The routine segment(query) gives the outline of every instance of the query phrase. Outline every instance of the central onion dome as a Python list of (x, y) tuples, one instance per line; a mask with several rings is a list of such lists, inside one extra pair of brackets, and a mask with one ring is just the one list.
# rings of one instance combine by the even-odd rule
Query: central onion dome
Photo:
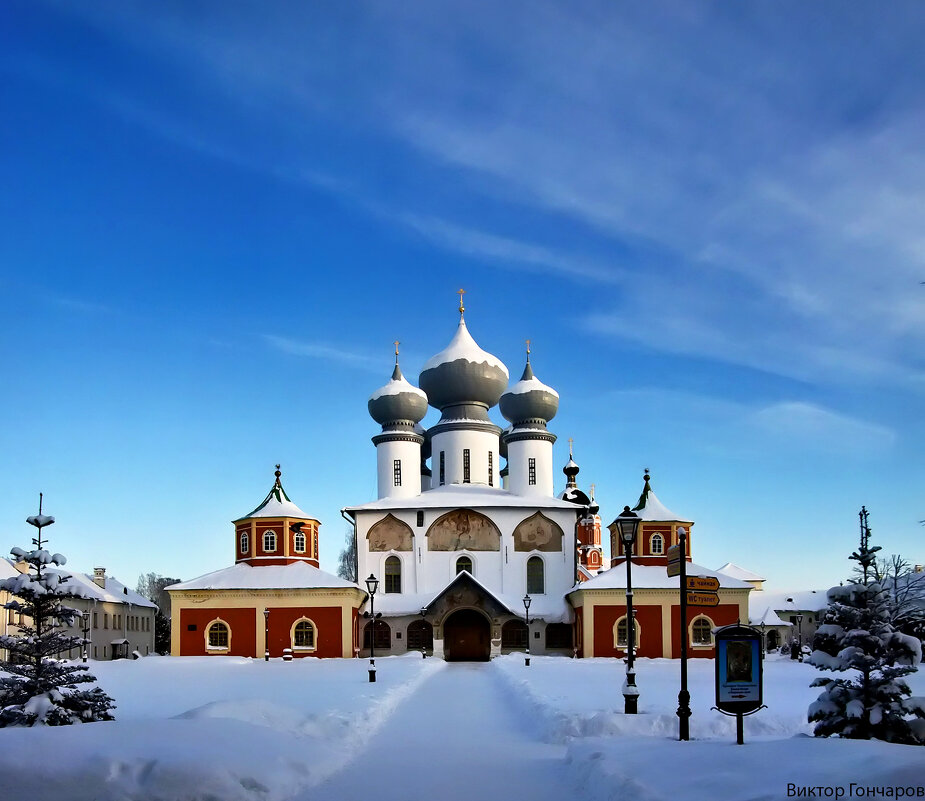
[(418, 424), (427, 413), (428, 399), (425, 393), (411, 384), (403, 377), (396, 358), (396, 364), (390, 381), (371, 395), (368, 404), (368, 410), (373, 419), (382, 426), (401, 423)]
[[(507, 385), (509, 377), (508, 370), (500, 360), (480, 348), (469, 333), (460, 307), (461, 317), (456, 333), (448, 346), (426, 363), (419, 377), (419, 384), (426, 394), (431, 405), (442, 410), (444, 418), (467, 418), (488, 420), (486, 410), (497, 404)], [(450, 407), (461, 407), (449, 413)]]
[(559, 397), (557, 392), (537, 379), (532, 370), (528, 353), (527, 362), (521, 379), (511, 387), (500, 399), (500, 411), (507, 420), (516, 426), (520, 425), (539, 424), (543, 426), (554, 417), (558, 409)]

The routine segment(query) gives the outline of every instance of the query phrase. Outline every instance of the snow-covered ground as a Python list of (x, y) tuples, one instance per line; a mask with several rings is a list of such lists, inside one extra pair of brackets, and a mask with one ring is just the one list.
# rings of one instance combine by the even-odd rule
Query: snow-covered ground
[[(521, 655), (506, 656), (487, 664), (450, 664), (413, 655), (378, 659), (378, 682), (368, 684), (365, 660), (299, 660), (289, 663), (227, 657), (159, 658), (91, 664), (101, 686), (117, 700), (116, 721), (66, 727), (0, 730), (0, 787), (20, 789), (29, 800), (187, 799), (343, 801), (417, 799), (623, 799), (787, 799), (789, 787), (843, 787), (847, 799), (851, 782), (864, 788), (925, 785), (925, 748), (882, 743), (816, 739), (810, 736), (805, 711), (818, 692), (808, 686), (816, 672), (810, 665), (770, 656), (765, 667), (765, 703), (770, 707), (745, 720), (745, 746), (735, 746), (735, 722), (713, 711), (713, 666), (708, 660), (692, 660), (689, 673), (693, 712), (690, 742), (677, 742), (678, 661), (638, 659), (639, 715), (622, 715), (623, 663), (608, 659), (577, 660), (534, 656), (528, 669)], [(925, 695), (925, 673), (910, 676), (914, 694)], [(37, 765), (44, 777), (38, 784), (32, 780)]]

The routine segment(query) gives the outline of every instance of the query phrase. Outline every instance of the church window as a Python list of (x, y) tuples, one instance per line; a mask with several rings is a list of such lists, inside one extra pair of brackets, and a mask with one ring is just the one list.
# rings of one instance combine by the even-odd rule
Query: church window
[(385, 593), (401, 593), (401, 560), (395, 555), (387, 557), (385, 564)]
[(304, 553), (306, 549), (306, 539), (305, 534), (301, 531), (296, 531), (294, 538), (294, 548), (296, 552), (300, 553)]
[(691, 643), (695, 646), (708, 646), (712, 645), (712, 623), (708, 618), (700, 617), (693, 621), (691, 628)]
[(661, 534), (655, 534), (651, 537), (650, 544), (650, 550), (652, 554), (657, 554), (659, 555), (663, 553), (663, 538)]
[(207, 634), (208, 649), (229, 649), (230, 633), (228, 626), (223, 621), (215, 621), (208, 627)]
[(542, 559), (536, 555), (527, 560), (527, 594), (545, 594), (545, 589), (544, 564)]
[(263, 536), (263, 548), (265, 552), (276, 552), (276, 533), (273, 531), (266, 531)]
[[(618, 620), (615, 626), (615, 648), (626, 649), (628, 641), (627, 631), (628, 625), (628, 618), (625, 616)], [(634, 647), (638, 650), (641, 636), (641, 629), (638, 620), (634, 619), (633, 623), (634, 631)]]
[(422, 510), (418, 510), (416, 514), (416, 523), (417, 527), (423, 527), (424, 523), (424, 513)]
[(393, 486), (399, 487), (402, 485), (401, 464), (401, 460), (396, 458), (393, 462)]
[(532, 457), (528, 459), (528, 484), (532, 486), (532, 485), (536, 485), (536, 459)]
[(514, 619), (506, 622), (502, 627), (502, 640), (501, 645), (502, 649), (526, 649), (528, 642), (528, 627), (522, 620)]
[(311, 621), (305, 619), (301, 619), (295, 624), (292, 634), (292, 645), (294, 649), (315, 650), (315, 628)]
[(489, 450), (488, 455), (488, 486), (494, 486), (493, 477), (493, 452)]
[(473, 566), (472, 559), (468, 556), (460, 556), (456, 562), (456, 574), (465, 571), (472, 575), (473, 573)]
[(424, 620), (415, 620), (408, 626), (407, 635), (407, 646), (408, 650), (433, 650), (433, 628), (431, 624)]
[(246, 554), (249, 549), (249, 536), (247, 532), (241, 532), (240, 537), (239, 549), (242, 554)]
[(463, 449), (463, 483), (470, 483), (470, 449)]
[(441, 450), (439, 457), (439, 484), (444, 486), (445, 482), (445, 452)]

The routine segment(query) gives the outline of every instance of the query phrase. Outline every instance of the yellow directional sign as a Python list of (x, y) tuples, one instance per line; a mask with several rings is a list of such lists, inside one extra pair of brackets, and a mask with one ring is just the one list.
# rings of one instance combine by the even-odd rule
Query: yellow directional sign
[(718, 595), (714, 592), (700, 592), (688, 590), (686, 594), (687, 598), (687, 603), (689, 606), (710, 607), (718, 606), (719, 602)]
[(714, 592), (719, 589), (720, 585), (719, 579), (714, 577), (692, 576), (688, 576), (686, 581), (688, 590), (707, 592)]

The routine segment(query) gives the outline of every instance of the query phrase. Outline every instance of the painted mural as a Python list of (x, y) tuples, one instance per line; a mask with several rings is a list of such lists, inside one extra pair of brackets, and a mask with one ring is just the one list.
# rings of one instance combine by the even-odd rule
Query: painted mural
[(520, 523), (513, 532), (515, 551), (531, 551), (535, 550), (547, 552), (562, 550), (563, 530), (554, 522), (538, 512)]
[(391, 550), (400, 551), (412, 551), (412, 531), (408, 525), (389, 514), (371, 527), (367, 535), (371, 552), (382, 552)]
[(500, 532), (490, 519), (471, 510), (461, 509), (446, 514), (434, 522), (427, 532), (428, 551), (457, 551), (461, 550), (480, 551), (500, 551)]

